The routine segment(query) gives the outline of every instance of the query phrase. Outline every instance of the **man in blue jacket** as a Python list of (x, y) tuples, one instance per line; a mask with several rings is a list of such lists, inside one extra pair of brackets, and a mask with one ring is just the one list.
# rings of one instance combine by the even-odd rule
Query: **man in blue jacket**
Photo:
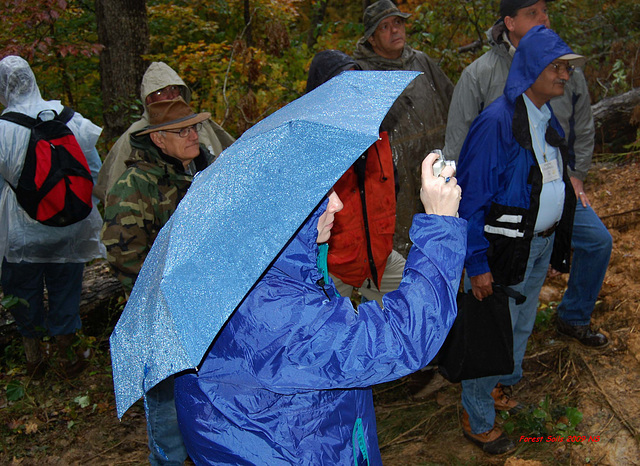
[[(606, 274), (612, 248), (612, 237), (591, 206), (584, 184), (592, 160), (595, 132), (587, 82), (581, 69), (577, 69), (565, 87), (564, 95), (551, 99), (550, 104), (554, 113), (564, 129), (571, 156), (575, 156), (575, 166), (569, 168), (569, 174), (577, 200), (572, 238), (572, 265), (566, 290), (557, 310), (557, 329), (559, 333), (574, 338), (587, 347), (602, 348), (608, 345), (608, 338), (602, 333), (591, 329), (590, 325), (592, 313)], [(500, 18), (487, 32), (487, 39), (492, 48), (466, 68), (462, 73), (453, 93), (448, 116), (444, 153), (447, 159), (457, 160), (470, 126), (479, 113), (502, 94), (514, 53), (521, 39), (532, 26), (543, 25), (551, 27), (547, 6), (553, 0), (500, 0)], [(496, 392), (496, 409), (503, 410), (511, 409), (514, 405), (498, 388)]]
[(518, 306), (511, 297), (509, 304), (513, 329), (514, 369), (513, 374), (462, 381), (463, 434), (489, 454), (499, 454), (514, 449), (515, 445), (495, 423), (494, 399), (491, 394), (496, 386), (510, 387), (522, 378), (522, 362), (527, 342), (535, 321), (537, 298), (546, 275), (549, 262), (557, 270), (565, 272), (569, 269), (571, 232), (576, 200), (567, 169), (569, 155), (562, 128), (548, 103), (551, 98), (562, 95), (575, 65), (585, 60), (575, 53), (552, 31), (542, 26), (535, 26), (523, 37), (514, 56), (503, 95), (486, 108), (474, 121), (461, 151), (459, 166), (459, 180), (464, 194), (460, 207), (460, 216), (468, 220), (468, 240), (465, 264), (467, 272), (465, 288), (471, 288), (475, 297), (480, 300), (492, 294), (493, 283), (509, 286), (526, 297), (526, 301)]

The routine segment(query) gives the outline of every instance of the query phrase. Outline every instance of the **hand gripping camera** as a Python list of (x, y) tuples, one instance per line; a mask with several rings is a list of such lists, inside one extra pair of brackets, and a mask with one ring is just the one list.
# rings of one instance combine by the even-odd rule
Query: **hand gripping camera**
[(443, 169), (447, 166), (451, 166), (454, 170), (455, 175), (456, 166), (455, 161), (451, 160), (446, 160), (441, 150), (439, 149), (435, 149), (430, 151), (430, 153), (435, 153), (439, 155), (439, 157), (436, 161), (433, 166), (433, 172), (435, 177), (439, 176)]

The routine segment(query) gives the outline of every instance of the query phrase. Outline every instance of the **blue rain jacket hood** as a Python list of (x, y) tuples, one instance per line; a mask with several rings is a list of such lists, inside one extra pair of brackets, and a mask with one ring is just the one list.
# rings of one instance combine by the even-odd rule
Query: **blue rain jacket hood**
[(176, 405), (180, 427), (190, 456), (196, 464), (257, 464), (262, 465), (319, 464), (381, 464), (377, 435), (371, 385), (397, 379), (423, 367), (431, 361), (441, 346), (456, 316), (456, 298), (466, 246), (466, 221), (460, 218), (416, 214), (411, 232), (414, 245), (409, 255), (403, 281), (398, 290), (384, 296), (384, 312), (374, 300), (353, 308), (349, 299), (337, 297), (331, 280), (325, 281), (316, 264), (318, 249), (316, 242), (318, 220), (328, 204), (326, 200), (307, 220), (231, 317), (216, 339), (198, 371), (176, 377)]
[(325, 212), (328, 205), (328, 198), (325, 198), (298, 231), (277, 258), (272, 266), (298, 282), (308, 283), (312, 285), (317, 285), (318, 280), (323, 279), (323, 274), (318, 268), (316, 260), (318, 253), (318, 245), (316, 241), (318, 234), (317, 226), (321, 215)]
[(512, 103), (530, 87), (535, 82), (542, 71), (557, 58), (567, 54), (573, 54), (571, 48), (553, 31), (541, 25), (531, 28), (518, 44), (505, 85), (504, 94), (507, 100)]

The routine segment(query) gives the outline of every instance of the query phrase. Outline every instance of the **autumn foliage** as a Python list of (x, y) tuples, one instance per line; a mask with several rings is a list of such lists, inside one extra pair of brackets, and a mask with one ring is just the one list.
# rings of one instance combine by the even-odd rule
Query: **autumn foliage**
[[(238, 136), (250, 126), (303, 93), (308, 65), (316, 51), (334, 47), (350, 54), (362, 32), (362, 2), (338, 2), (334, 0), (147, 0), (150, 42), (148, 61), (161, 60), (175, 68), (193, 90), (193, 103), (197, 110), (206, 110), (231, 133)], [(95, 15), (90, 2), (71, 0), (0, 0), (0, 56), (17, 53), (31, 62), (45, 97), (61, 99), (97, 122), (101, 121), (102, 109), (98, 56), (102, 48), (97, 39)], [(557, 0), (549, 4), (552, 25), (575, 50), (590, 57), (586, 70), (593, 101), (624, 92), (640, 84), (640, 5), (634, 0)], [(498, 1), (403, 0), (398, 3), (401, 10), (412, 13), (408, 30), (409, 44), (432, 55), (455, 83), (463, 68), (487, 49), (485, 32), (497, 18)]]

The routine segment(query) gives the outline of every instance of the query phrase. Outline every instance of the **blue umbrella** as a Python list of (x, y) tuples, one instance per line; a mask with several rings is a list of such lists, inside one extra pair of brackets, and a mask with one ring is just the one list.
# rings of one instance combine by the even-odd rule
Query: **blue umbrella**
[(313, 209), (358, 156), (377, 140), (381, 121), (399, 94), (420, 73), (359, 71), (344, 73), (291, 103), (249, 129), (208, 168), (198, 175), (168, 223), (161, 230), (147, 257), (122, 315), (110, 339), (117, 412), (119, 417), (148, 390), (170, 375), (198, 366), (219, 331), (242, 300)]

